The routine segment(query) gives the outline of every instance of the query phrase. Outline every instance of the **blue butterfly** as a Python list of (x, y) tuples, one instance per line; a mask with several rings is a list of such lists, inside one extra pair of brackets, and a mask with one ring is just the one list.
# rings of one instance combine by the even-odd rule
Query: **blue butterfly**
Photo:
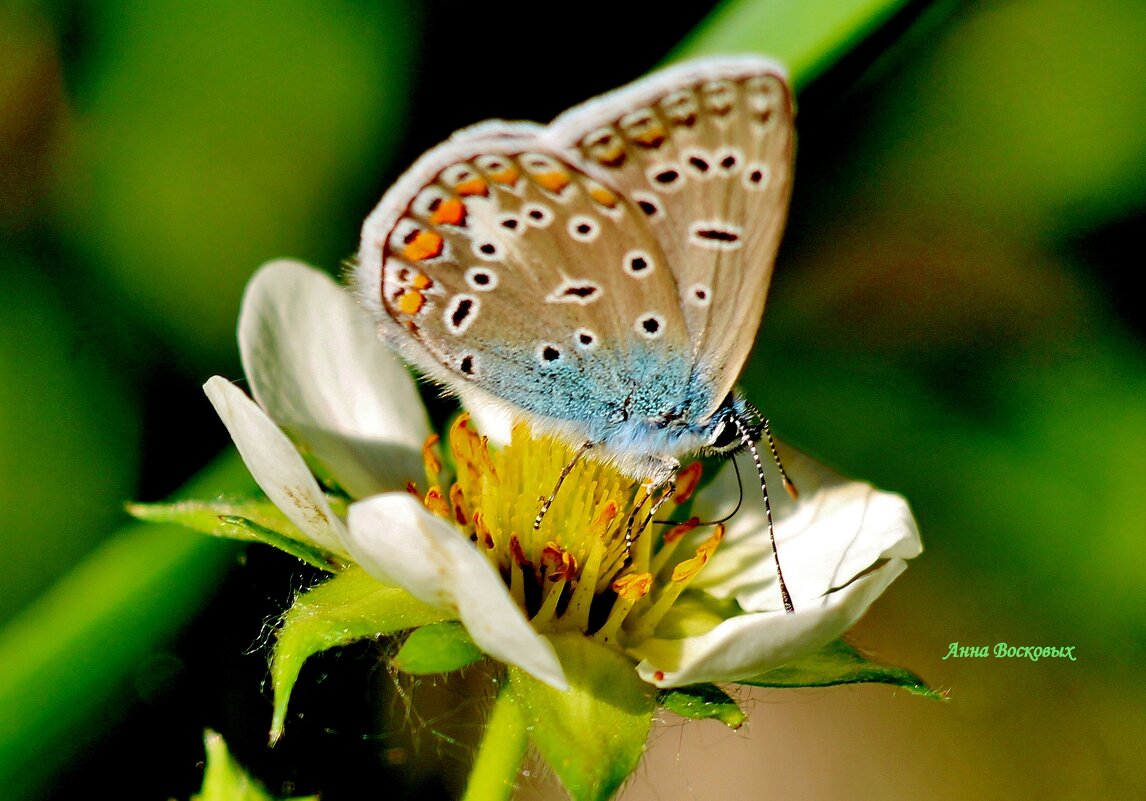
[(660, 487), (671, 483), (685, 454), (730, 452), (747, 445), (760, 465), (755, 445), (767, 424), (734, 387), (757, 334), (789, 201), (794, 149), (793, 104), (782, 66), (759, 56), (708, 58), (668, 68), (570, 109), (548, 125), (491, 121), (464, 129), (422, 156), (384, 196), (365, 222), (353, 280), (359, 295), (378, 320), (382, 334), (412, 365), (458, 394), (467, 407), (493, 410), (505, 420), (526, 420), (536, 432), (558, 437), (582, 454), (611, 462), (624, 474)]

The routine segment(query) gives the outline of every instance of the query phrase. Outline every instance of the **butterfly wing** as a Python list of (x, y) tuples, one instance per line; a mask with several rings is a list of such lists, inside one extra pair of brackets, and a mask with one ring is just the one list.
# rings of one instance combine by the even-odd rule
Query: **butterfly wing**
[(713, 399), (704, 416), (713, 412), (737, 380), (756, 337), (788, 207), (794, 147), (793, 107), (783, 68), (768, 59), (750, 56), (708, 58), (665, 70), (564, 112), (547, 130), (556, 147), (574, 149), (599, 178), (643, 209), (662, 250), (668, 254), (693, 352), (692, 380), (710, 384)]
[(643, 397), (658, 387), (684, 388), (692, 365), (692, 344), (666, 257), (638, 205), (584, 172), (575, 153), (555, 151), (538, 125), (491, 122), (463, 131), (422, 157), (384, 197), (365, 224), (354, 278), (360, 295), (380, 322), (383, 332), (409, 361), (467, 398), (499, 401), (567, 431), (570, 438), (604, 439), (603, 427), (627, 414), (627, 404), (656, 406), (660, 399)]

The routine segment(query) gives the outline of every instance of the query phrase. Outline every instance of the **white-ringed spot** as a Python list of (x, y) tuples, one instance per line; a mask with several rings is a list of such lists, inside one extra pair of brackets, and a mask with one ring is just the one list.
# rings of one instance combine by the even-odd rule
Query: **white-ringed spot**
[(715, 157), (717, 168), (722, 175), (729, 176), (735, 174), (740, 168), (743, 162), (743, 154), (739, 149), (731, 148), (727, 148), (721, 150), (716, 153)]
[(516, 214), (508, 213), (499, 216), (497, 220), (499, 226), (504, 230), (514, 233), (520, 233), (524, 228), (523, 220)]
[(618, 133), (611, 127), (605, 127), (593, 131), (583, 139), (581, 144), (588, 157), (607, 167), (614, 168), (622, 166), (627, 157), (624, 142)]
[(646, 312), (637, 318), (633, 327), (638, 334), (648, 339), (656, 339), (663, 335), (665, 328), (665, 320), (663, 316), (654, 312)]
[(741, 228), (722, 220), (703, 220), (693, 222), (689, 228), (689, 244), (705, 248), (719, 250), (733, 250), (741, 248), (743, 232)]
[(458, 362), (458, 368), (460, 372), (469, 377), (475, 377), (477, 374), (477, 358), (472, 354), (464, 354)]
[(708, 179), (712, 177), (714, 173), (714, 168), (712, 155), (702, 150), (694, 149), (690, 149), (683, 152), (683, 163), (686, 169), (695, 177), (701, 179)]
[(465, 274), (465, 279), (468, 285), (476, 291), (483, 292), (487, 292), (491, 291), (497, 287), (499, 281), (499, 277), (497, 273), (490, 269), (482, 267), (470, 267)]
[(706, 110), (718, 117), (722, 117), (728, 115), (732, 108), (735, 101), (736, 89), (730, 81), (718, 80), (703, 85), (702, 89), (703, 103)]
[(747, 98), (747, 104), (749, 112), (754, 121), (766, 129), (773, 119), (773, 112), (779, 107), (782, 90), (779, 82), (774, 76), (763, 75), (753, 77), (746, 82)]
[(536, 228), (543, 228), (548, 226), (554, 219), (554, 215), (551, 209), (547, 206), (537, 203), (527, 203), (521, 207), (521, 215), (527, 224)]
[(598, 343), (597, 336), (592, 330), (586, 328), (582, 328), (575, 331), (574, 340), (577, 347), (582, 350), (589, 351), (595, 349)]
[(742, 182), (746, 189), (750, 191), (756, 191), (764, 189), (768, 186), (770, 177), (770, 171), (767, 164), (756, 162), (746, 166), (742, 178)]
[(631, 250), (626, 253), (623, 258), (623, 269), (629, 275), (635, 278), (643, 278), (653, 273), (655, 268), (655, 264), (652, 258), (646, 251), (640, 250)]
[(454, 296), (450, 301), (443, 314), (443, 321), (448, 331), (455, 335), (461, 335), (472, 325), (477, 318), (480, 310), (480, 301), (476, 296), (462, 293)]
[(601, 296), (602, 292), (600, 285), (592, 281), (586, 280), (566, 279), (546, 296), (545, 301), (550, 304), (565, 303), (574, 303), (580, 305), (587, 305), (595, 301)]
[(618, 125), (627, 138), (641, 148), (653, 150), (658, 148), (666, 141), (666, 130), (651, 108), (637, 110), (626, 115), (619, 120)]
[(685, 182), (684, 176), (677, 165), (670, 163), (662, 163), (653, 165), (646, 170), (646, 176), (650, 184), (659, 190), (666, 192), (675, 192), (682, 188)]
[(453, 193), (463, 198), (488, 198), (489, 192), (489, 185), (485, 178), (475, 169), (467, 163), (459, 163), (446, 168), (441, 174), (441, 182), (449, 186)]
[(660, 105), (664, 114), (673, 125), (690, 127), (695, 124), (699, 111), (695, 95), (689, 90), (681, 90), (668, 95), (662, 99)]
[(664, 214), (663, 207), (659, 199), (653, 194), (646, 192), (636, 191), (631, 194), (634, 201), (642, 213), (651, 221), (657, 221), (664, 218)]
[(565, 357), (560, 348), (552, 343), (543, 342), (538, 344), (535, 352), (538, 363), (545, 367), (550, 366), (559, 362)]
[(557, 161), (545, 155), (537, 153), (525, 153), (520, 158), (523, 164), (532, 172), (548, 172), (563, 169)]
[(710, 305), (711, 301), (711, 289), (707, 286), (698, 282), (689, 287), (686, 292), (685, 301), (693, 305), (701, 307), (706, 307)]
[(590, 243), (596, 240), (600, 232), (600, 225), (596, 220), (584, 215), (576, 215), (570, 219), (567, 228), (569, 235), (576, 241), (583, 243)]
[(472, 243), (472, 252), (479, 258), (485, 261), (502, 261), (504, 254), (503, 249), (499, 243), (489, 240), (474, 240)]
[(440, 203), (449, 197), (448, 193), (436, 185), (431, 185), (420, 191), (411, 205), (411, 208), (415, 214), (421, 217), (430, 217)]

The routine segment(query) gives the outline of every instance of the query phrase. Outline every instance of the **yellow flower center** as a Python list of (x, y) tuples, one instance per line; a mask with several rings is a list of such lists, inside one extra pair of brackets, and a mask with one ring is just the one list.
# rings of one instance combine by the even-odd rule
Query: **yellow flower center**
[[(534, 438), (526, 426), (515, 427), (510, 445), (493, 450), (467, 415), (461, 415), (450, 429), (448, 444), (455, 464), (455, 479), (446, 490), (436, 435), (428, 439), (423, 451), (429, 489), (422, 498), (427, 509), (457, 526), (488, 558), (506, 582), (512, 595), (539, 631), (582, 631), (603, 642), (627, 644), (651, 635), (657, 624), (711, 555), (724, 535), (721, 525), (694, 552), (675, 555), (683, 536), (699, 525), (695, 519), (671, 526), (655, 523), (650, 512), (661, 496), (651, 496), (647, 485), (623, 475), (608, 464), (588, 458), (576, 461), (537, 528), (534, 523), (543, 500), (552, 494), (559, 476), (574, 458), (573, 450), (549, 437)], [(693, 463), (679, 473), (673, 497), (664, 498), (656, 519), (671, 518), (692, 496), (700, 477), (700, 463)]]

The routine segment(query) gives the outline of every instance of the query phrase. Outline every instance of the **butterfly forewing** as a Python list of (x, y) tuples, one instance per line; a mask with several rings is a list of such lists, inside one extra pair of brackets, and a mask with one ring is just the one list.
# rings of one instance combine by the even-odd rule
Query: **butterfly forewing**
[(556, 151), (529, 125), (488, 124), (461, 134), (423, 157), (387, 195), (366, 224), (358, 272), (359, 285), (389, 335), (414, 363), (456, 388), (464, 381), (510, 404), (543, 417), (583, 421), (614, 419), (648, 385), (686, 388), (694, 352), (666, 254), (637, 203), (582, 171), (574, 154)]
[(693, 351), (693, 380), (712, 386), (710, 413), (733, 386), (753, 344), (763, 309), (790, 194), (793, 148), (792, 103), (780, 67), (763, 58), (741, 57), (708, 61), (669, 70), (571, 109), (555, 121), (547, 133), (561, 145), (575, 148), (593, 171), (640, 208), (669, 259)]

